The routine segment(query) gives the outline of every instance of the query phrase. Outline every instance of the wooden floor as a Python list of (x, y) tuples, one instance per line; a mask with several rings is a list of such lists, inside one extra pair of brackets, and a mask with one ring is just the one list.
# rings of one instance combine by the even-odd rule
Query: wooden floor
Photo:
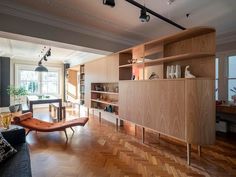
[[(133, 125), (126, 124), (116, 132), (115, 125), (102, 120), (101, 125), (96, 117), (91, 116), (88, 124), (84, 127), (76, 127), (74, 135), (70, 129), (67, 130), (70, 141), (66, 142), (64, 132), (40, 133), (31, 132), (27, 137), (27, 141), (30, 147), (32, 168), (33, 177), (188, 177), (231, 177), (236, 176), (236, 141), (235, 136), (231, 137), (221, 135), (217, 135), (216, 145), (208, 147), (202, 148), (202, 157), (198, 157), (195, 149), (192, 155), (192, 166), (186, 165), (186, 148), (184, 144), (174, 141), (162, 136), (158, 138), (157, 134), (147, 131), (145, 144), (141, 144), (140, 134), (137, 127), (136, 135)], [(34, 116), (40, 117), (45, 120), (52, 121), (47, 110), (43, 109), (36, 110)], [(78, 117), (78, 113), (68, 110), (67, 119)]]

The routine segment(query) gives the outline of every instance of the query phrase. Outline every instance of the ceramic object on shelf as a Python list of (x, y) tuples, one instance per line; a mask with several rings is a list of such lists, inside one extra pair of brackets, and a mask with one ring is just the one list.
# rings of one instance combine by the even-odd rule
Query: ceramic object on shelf
[(149, 77), (149, 80), (154, 80), (159, 78), (159, 76), (154, 72), (153, 71)]
[(185, 67), (185, 78), (195, 78), (197, 77), (192, 74), (191, 73), (189, 70), (190, 65), (189, 67), (189, 65)]
[(170, 77), (171, 67), (169, 66), (167, 66), (166, 74), (166, 78), (168, 79), (172, 78)]
[(181, 78), (181, 66), (180, 65), (176, 65), (175, 68), (175, 76), (174, 74), (175, 78)]
[(175, 73), (175, 66), (173, 65), (171, 65), (170, 74), (169, 74), (171, 79), (174, 79)]

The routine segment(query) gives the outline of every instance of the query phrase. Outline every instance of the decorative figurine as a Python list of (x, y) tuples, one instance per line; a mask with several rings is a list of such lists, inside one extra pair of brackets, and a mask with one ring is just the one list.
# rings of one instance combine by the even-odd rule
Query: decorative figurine
[(189, 70), (188, 70), (190, 66), (189, 65), (185, 67), (185, 78), (197, 78), (195, 76), (191, 74)]

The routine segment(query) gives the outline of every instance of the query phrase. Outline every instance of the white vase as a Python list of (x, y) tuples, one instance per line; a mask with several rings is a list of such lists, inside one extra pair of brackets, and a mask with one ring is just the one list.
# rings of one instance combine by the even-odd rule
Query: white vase
[(175, 68), (175, 78), (181, 78), (181, 66), (180, 65), (176, 65)]
[(172, 78), (170, 77), (171, 67), (169, 66), (167, 66), (166, 74), (166, 78), (168, 79)]
[(176, 66), (172, 65), (171, 66), (170, 74), (169, 74), (171, 79), (173, 79), (175, 75), (175, 67)]

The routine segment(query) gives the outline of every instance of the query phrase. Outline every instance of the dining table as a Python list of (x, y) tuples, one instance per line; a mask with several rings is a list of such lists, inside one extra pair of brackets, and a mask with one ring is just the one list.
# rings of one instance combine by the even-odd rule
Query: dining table
[(33, 105), (38, 104), (43, 104), (58, 103), (59, 105), (59, 110), (58, 119), (61, 120), (62, 120), (62, 108), (61, 110), (62, 104), (62, 99), (55, 96), (50, 95), (42, 96), (33, 95), (29, 95), (28, 97), (27, 95), (27, 103), (29, 110), (29, 111), (33, 113)]

